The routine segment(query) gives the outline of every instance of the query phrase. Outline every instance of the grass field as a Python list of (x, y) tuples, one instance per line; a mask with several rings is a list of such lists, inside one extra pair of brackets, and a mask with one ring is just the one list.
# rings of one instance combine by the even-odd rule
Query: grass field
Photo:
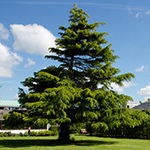
[(54, 136), (55, 137), (0, 137), (0, 150), (9, 150), (13, 149), (20, 150), (94, 150), (92, 149), (97, 150), (150, 150), (150, 140), (138, 139), (130, 139), (112, 138), (92, 137), (88, 136), (74, 136), (75, 140), (75, 142), (70, 144), (63, 145), (61, 144), (57, 144), (56, 139), (58, 138)]

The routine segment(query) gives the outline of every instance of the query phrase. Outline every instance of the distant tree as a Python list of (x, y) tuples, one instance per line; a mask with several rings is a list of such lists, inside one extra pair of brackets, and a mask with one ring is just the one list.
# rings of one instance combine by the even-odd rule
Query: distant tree
[[(120, 94), (113, 90), (111, 84), (114, 83), (120, 86), (123, 86), (123, 81), (130, 81), (134, 74), (128, 73), (120, 75), (120, 70), (111, 66), (119, 56), (113, 55), (114, 50), (111, 50), (111, 44), (106, 45), (108, 43), (104, 37), (109, 34), (105, 32), (100, 33), (95, 30), (100, 26), (106, 24), (98, 22), (89, 25), (87, 18), (89, 17), (82, 9), (78, 9), (75, 5), (70, 12), (69, 27), (60, 26), (59, 29), (63, 31), (59, 33), (61, 38), (56, 39), (57, 48), (49, 48), (50, 52), (56, 53), (53, 55), (47, 55), (46, 58), (54, 59), (60, 62), (60, 67), (51, 66), (36, 73), (34, 73), (34, 77), (27, 78), (22, 84), (30, 90), (26, 94), (23, 89), (20, 89), (19, 94), (19, 101), (22, 106), (27, 108), (28, 112), (27, 114), (23, 113), (23, 121), (27, 124), (44, 124), (49, 123), (54, 124), (60, 124), (59, 141), (69, 140), (69, 127), (70, 125), (83, 122), (89, 124), (90, 127), (95, 129), (104, 128), (106, 131), (109, 127), (105, 118), (107, 116), (109, 117), (111, 113), (106, 113), (113, 109), (117, 111), (121, 109), (125, 111), (118, 111), (118, 115), (126, 113), (126, 109), (123, 108), (129, 100), (133, 101), (131, 97), (126, 95)], [(132, 115), (128, 115), (128, 120), (132, 120), (132, 123), (137, 121)], [(121, 122), (121, 118), (117, 120)], [(133, 124), (137, 125), (138, 123)]]
[(24, 128), (26, 126), (26, 122), (23, 120), (25, 115), (27, 116), (28, 115), (27, 111), (26, 114), (22, 110), (22, 112), (15, 110), (16, 111), (12, 111), (8, 114), (3, 115), (3, 117), (5, 120), (4, 119), (3, 124), (5, 124), (5, 127), (12, 128), (12, 127), (19, 128)]

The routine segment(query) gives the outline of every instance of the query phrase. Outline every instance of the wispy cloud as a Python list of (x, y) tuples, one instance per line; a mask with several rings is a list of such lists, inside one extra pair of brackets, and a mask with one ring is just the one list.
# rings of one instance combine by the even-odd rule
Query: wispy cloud
[[(110, 85), (113, 90), (119, 92), (119, 93), (124, 91), (124, 88), (130, 88), (128, 87), (139, 85), (137, 83), (129, 82), (125, 82), (124, 80), (123, 85), (124, 86), (119, 86), (119, 85), (115, 83), (111, 83), (111, 85)], [(98, 88), (101, 88), (103, 86), (100, 84), (98, 84)]]
[(150, 14), (150, 10), (146, 12), (147, 17), (149, 14)]
[(136, 69), (135, 71), (138, 72), (142, 72), (145, 67), (145, 66), (142, 65), (141, 67)]
[(48, 5), (46, 4), (53, 5), (62, 5), (62, 4), (66, 5), (73, 4), (73, 2), (50, 2), (46, 1), (48, 2), (44, 1), (17, 1), (19, 2), (14, 2), (12, 3), (23, 4), (36, 5)]
[(139, 12), (135, 15), (136, 18), (140, 18), (138, 17), (143, 13)]
[(27, 59), (28, 63), (24, 65), (26, 66), (24, 67), (28, 67), (31, 66), (35, 64), (35, 62), (29, 58)]
[(123, 82), (123, 85), (125, 86), (121, 87), (117, 84), (113, 83), (111, 85), (113, 89), (114, 90), (119, 92), (123, 92), (124, 88), (129, 88), (129, 87), (137, 85), (137, 83), (127, 82)]
[(121, 5), (119, 4), (112, 4), (98, 3), (78, 3), (76, 4), (85, 5), (89, 5), (102, 6), (103, 8), (110, 9), (126, 10), (130, 10), (129, 9), (131, 10), (140, 11), (146, 11), (147, 9), (145, 7), (137, 6)]
[(5, 83), (12, 84), (16, 84), (17, 82), (17, 84), (21, 82), (8, 81), (0, 81), (0, 83)]
[[(76, 4), (79, 5), (88, 5), (99, 6), (106, 9), (116, 9), (123, 10), (127, 10), (131, 9), (129, 10), (140, 11), (148, 11), (148, 9), (146, 7), (138, 6), (122, 5), (118, 4), (114, 4), (98, 3), (83, 2), (79, 2), (79, 3)], [(36, 5), (72, 5), (75, 3), (73, 2), (56, 2), (52, 1), (54, 2), (44, 1), (17, 1), (13, 2), (9, 2), (12, 3), (21, 4)], [(1, 3), (5, 3), (4, 1), (2, 2), (0, 2)]]
[(9, 32), (4, 26), (1, 22), (0, 24), (0, 39), (4, 39), (7, 40), (9, 36)]

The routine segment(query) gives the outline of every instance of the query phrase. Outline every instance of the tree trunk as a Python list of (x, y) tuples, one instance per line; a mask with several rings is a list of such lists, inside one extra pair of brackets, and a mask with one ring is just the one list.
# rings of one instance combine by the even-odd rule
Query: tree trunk
[(59, 132), (59, 139), (57, 139), (61, 142), (68, 142), (70, 140), (69, 129), (69, 124), (67, 123), (63, 123), (60, 125)]
[(74, 56), (73, 54), (71, 57), (70, 63), (69, 70), (73, 70), (73, 66)]

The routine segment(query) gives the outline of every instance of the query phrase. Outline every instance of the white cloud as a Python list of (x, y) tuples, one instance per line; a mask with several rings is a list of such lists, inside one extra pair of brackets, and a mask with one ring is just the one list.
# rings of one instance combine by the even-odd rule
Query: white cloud
[(12, 77), (13, 74), (12, 69), (13, 67), (20, 64), (20, 62), (24, 61), (23, 60), (22, 57), (19, 56), (15, 53), (11, 52), (9, 48), (8, 47), (3, 45), (0, 43), (0, 77)]
[(9, 32), (4, 26), (1, 22), (0, 24), (0, 39), (4, 39), (7, 40), (9, 36)]
[(111, 86), (113, 89), (114, 90), (118, 92), (122, 92), (123, 91), (123, 87), (120, 86), (114, 83), (112, 83)]
[(19, 99), (18, 94), (16, 94), (13, 99), (14, 100), (18, 100)]
[(139, 72), (144, 71), (142, 70), (146, 67), (142, 65), (141, 68), (138, 68), (134, 71)]
[(118, 84), (114, 83), (111, 84), (111, 86), (113, 89), (114, 90), (118, 92), (123, 92), (124, 88), (126, 88), (137, 85), (136, 83), (128, 82), (123, 82), (123, 85), (125, 86), (119, 86)]
[(13, 33), (14, 39), (15, 41), (13, 45), (14, 50), (19, 51), (23, 51), (32, 54), (37, 54), (44, 55), (48, 54), (48, 48), (51, 47), (55, 47), (55, 42), (54, 42), (56, 38), (53, 34), (42, 26), (40, 25), (35, 24), (31, 25), (31, 24), (25, 26), (20, 24), (12, 24), (14, 25), (10, 25), (12, 33)]
[(138, 94), (143, 95), (150, 95), (150, 86), (146, 86), (145, 88), (141, 88), (140, 91), (137, 92)]
[[(126, 88), (137, 85), (137, 83), (127, 82), (123, 82), (123, 85), (125, 86), (119, 86), (119, 85), (115, 83), (111, 83), (111, 87), (112, 87), (114, 91), (116, 91), (120, 93), (121, 92), (123, 92), (124, 88)], [(100, 84), (98, 84), (98, 88), (101, 88), (103, 86)]]
[(138, 103), (130, 102), (126, 105), (128, 105), (130, 109), (140, 104)]
[(149, 14), (150, 14), (150, 10), (146, 12), (147, 17)]
[(143, 13), (140, 12), (138, 12), (135, 17), (137, 18)]
[(29, 58), (27, 59), (28, 63), (24, 65), (26, 66), (24, 67), (28, 67), (31, 66), (35, 64), (35, 62)]
[(14, 89), (10, 88), (6, 91), (14, 91), (12, 90)]
[(148, 100), (150, 97), (145, 97), (144, 100), (144, 102), (148, 101)]

